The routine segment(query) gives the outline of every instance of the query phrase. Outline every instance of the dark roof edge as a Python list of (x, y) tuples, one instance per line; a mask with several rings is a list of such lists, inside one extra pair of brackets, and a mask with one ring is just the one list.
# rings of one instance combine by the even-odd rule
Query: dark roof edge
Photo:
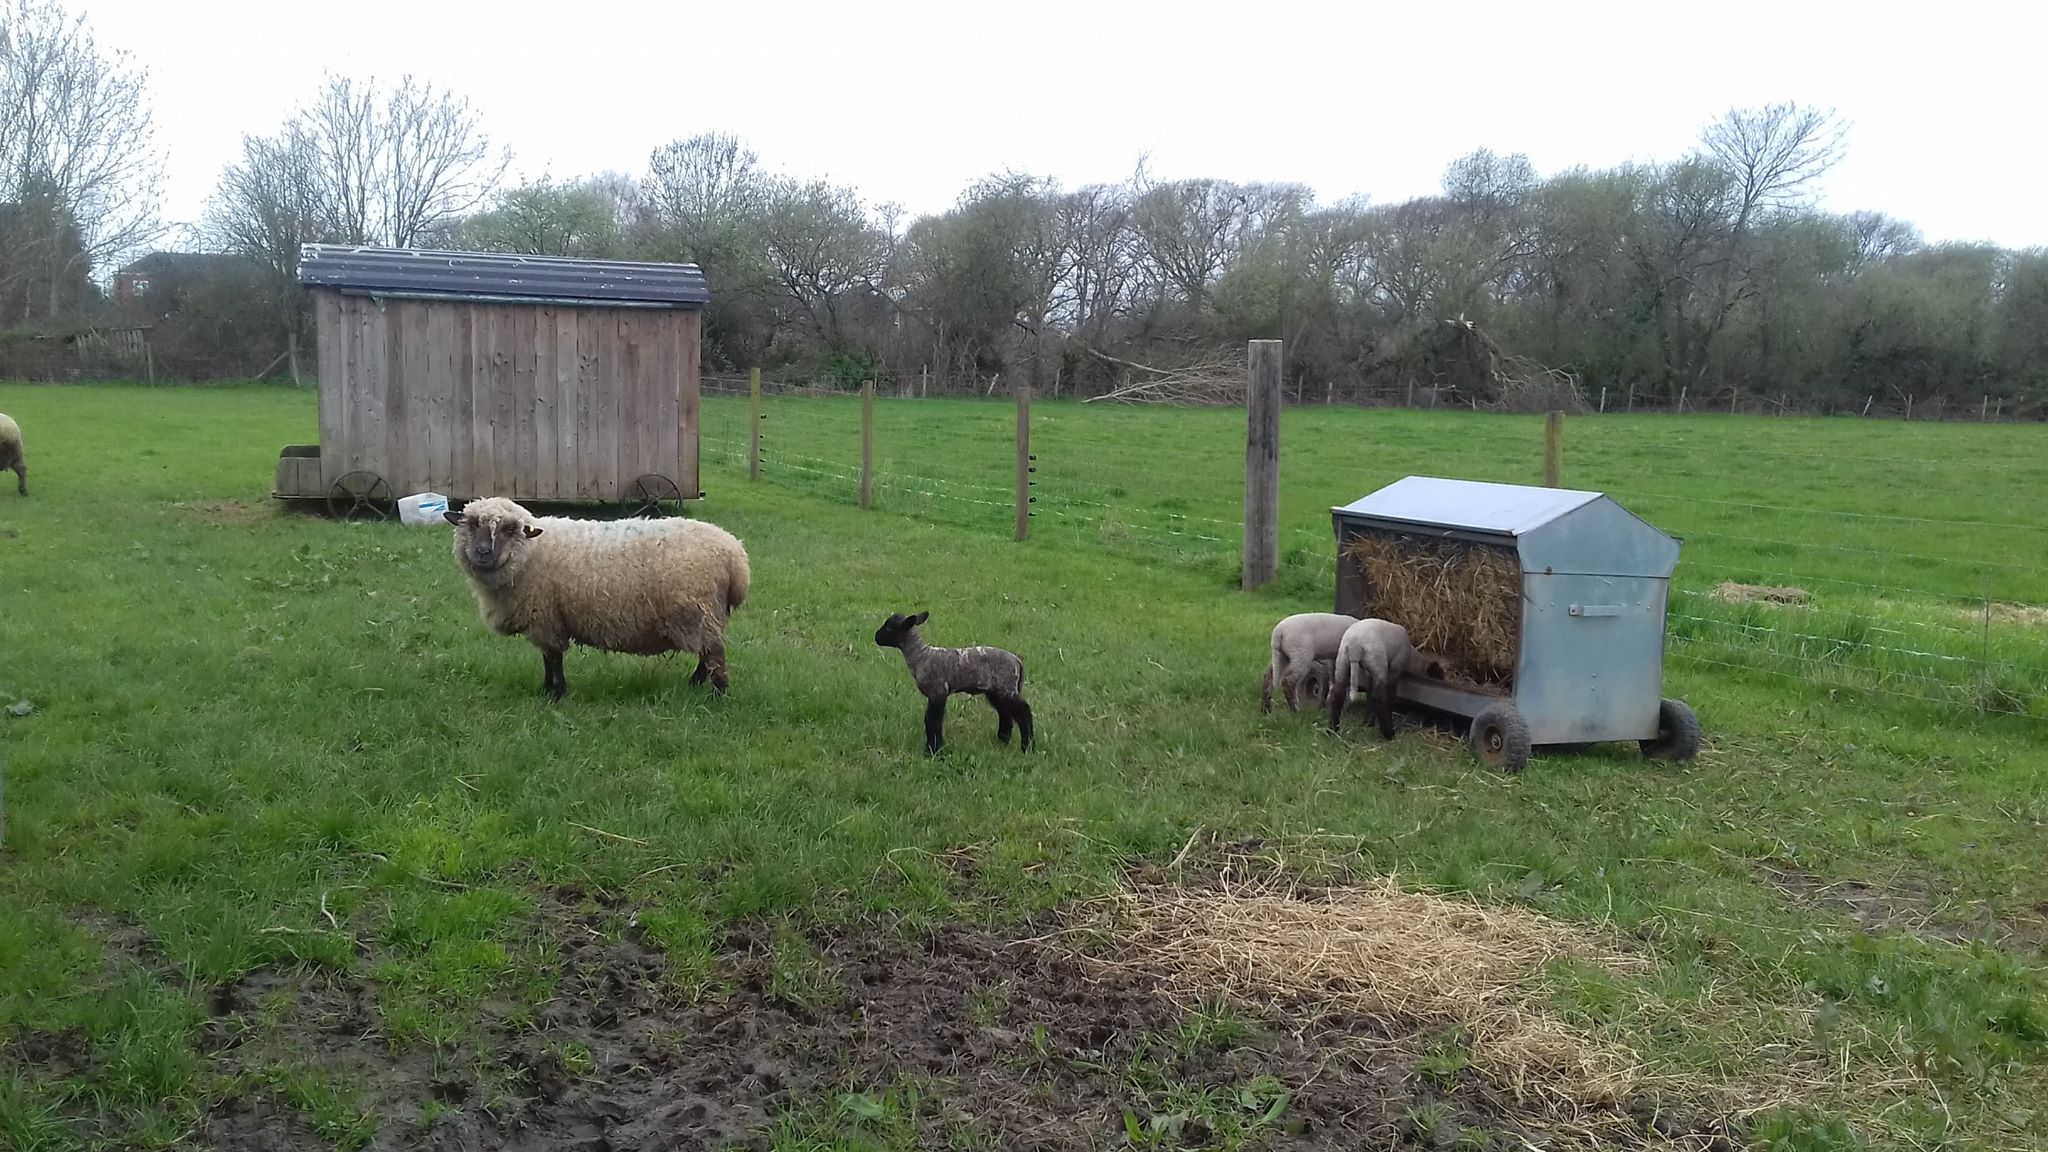
[(648, 304), (677, 308), (701, 308), (710, 301), (702, 270), (693, 264), (632, 262), (545, 256), (310, 244), (302, 246), (297, 278), (303, 285), (379, 295), (443, 298), (490, 297), (510, 303), (546, 302), (594, 305)]

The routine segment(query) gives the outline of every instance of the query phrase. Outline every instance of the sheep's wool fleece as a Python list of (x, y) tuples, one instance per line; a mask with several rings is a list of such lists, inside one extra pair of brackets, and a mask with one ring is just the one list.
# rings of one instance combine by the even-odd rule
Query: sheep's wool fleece
[[(750, 570), (742, 542), (723, 529), (706, 521), (682, 519), (605, 521), (535, 516), (511, 499), (491, 497), (464, 506), (464, 525), (454, 531), (454, 552), (471, 584), (486, 624), (503, 635), (523, 635), (542, 650), (564, 650), (572, 642), (608, 651), (650, 655), (673, 651), (697, 651), (722, 634), (728, 615), (744, 601), (750, 586)], [(515, 531), (502, 545), (508, 554), (499, 570), (478, 574), (466, 564), (464, 545), (473, 530), (489, 530), (504, 521), (542, 529), (536, 538)]]
[(5, 414), (0, 414), (0, 471), (13, 467), (22, 448), (21, 432), (17, 423)]
[(1406, 673), (1413, 651), (1407, 630), (1401, 625), (1378, 619), (1364, 619), (1353, 622), (1343, 635), (1337, 659), (1340, 677), (1343, 666), (1362, 667), (1367, 679), (1353, 678), (1353, 691), (1387, 680), (1397, 680)]
[(929, 698), (943, 697), (952, 693), (988, 694), (1017, 696), (1022, 694), (1024, 674), (1021, 658), (1004, 649), (987, 646), (948, 648), (927, 645), (913, 654), (906, 650), (906, 660), (921, 692)]
[(1298, 613), (1284, 618), (1274, 626), (1271, 636), (1272, 649), (1276, 656), (1284, 655), (1288, 666), (1312, 663), (1317, 660), (1334, 660), (1346, 631), (1359, 621), (1355, 617), (1333, 613)]

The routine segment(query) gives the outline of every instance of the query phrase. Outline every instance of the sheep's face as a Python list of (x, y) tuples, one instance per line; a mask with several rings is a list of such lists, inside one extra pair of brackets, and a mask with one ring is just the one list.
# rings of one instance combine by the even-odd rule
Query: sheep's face
[(908, 616), (901, 614), (892, 614), (877, 631), (874, 639), (878, 647), (900, 647), (909, 636), (914, 629), (928, 620), (928, 611)]
[(470, 572), (482, 578), (504, 572), (530, 540), (540, 536), (544, 530), (532, 523), (532, 518), (523, 507), (509, 500), (494, 497), (472, 502), (460, 512), (450, 510), (444, 516), (455, 528), (455, 551), (458, 561)]

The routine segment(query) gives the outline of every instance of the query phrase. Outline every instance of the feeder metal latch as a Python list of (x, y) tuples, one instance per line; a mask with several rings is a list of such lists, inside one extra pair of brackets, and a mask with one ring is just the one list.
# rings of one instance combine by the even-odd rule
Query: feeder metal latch
[(1572, 604), (1569, 608), (1569, 615), (1576, 617), (1615, 617), (1621, 615), (1623, 611), (1623, 605), (1590, 605)]

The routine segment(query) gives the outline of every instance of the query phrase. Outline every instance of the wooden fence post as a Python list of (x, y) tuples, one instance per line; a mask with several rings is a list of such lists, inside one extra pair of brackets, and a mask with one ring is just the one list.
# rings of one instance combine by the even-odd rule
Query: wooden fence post
[(861, 470), (859, 494), (860, 508), (871, 509), (873, 463), (873, 423), (874, 381), (863, 381), (861, 399)]
[(1544, 486), (1556, 489), (1561, 486), (1562, 458), (1562, 436), (1564, 413), (1560, 410), (1551, 410), (1546, 414), (1544, 441)]
[(1014, 540), (1023, 541), (1028, 537), (1031, 498), (1030, 494), (1032, 461), (1029, 444), (1029, 419), (1030, 391), (1028, 379), (1020, 377), (1016, 390), (1017, 413)]
[(1275, 579), (1278, 571), (1279, 545), (1278, 505), (1279, 429), (1281, 410), (1282, 342), (1277, 340), (1255, 340), (1248, 342), (1247, 421), (1242, 589), (1250, 591)]
[(751, 369), (749, 379), (750, 415), (749, 480), (758, 480), (761, 460), (763, 407), (760, 368)]
[(1603, 385), (1600, 392), (1599, 409), (1600, 414), (1604, 414), (1607, 401), (1607, 387)]
[(1685, 410), (1686, 400), (1689, 386), (1682, 386), (1680, 395), (1678, 399), (1677, 412), (1682, 415)]

